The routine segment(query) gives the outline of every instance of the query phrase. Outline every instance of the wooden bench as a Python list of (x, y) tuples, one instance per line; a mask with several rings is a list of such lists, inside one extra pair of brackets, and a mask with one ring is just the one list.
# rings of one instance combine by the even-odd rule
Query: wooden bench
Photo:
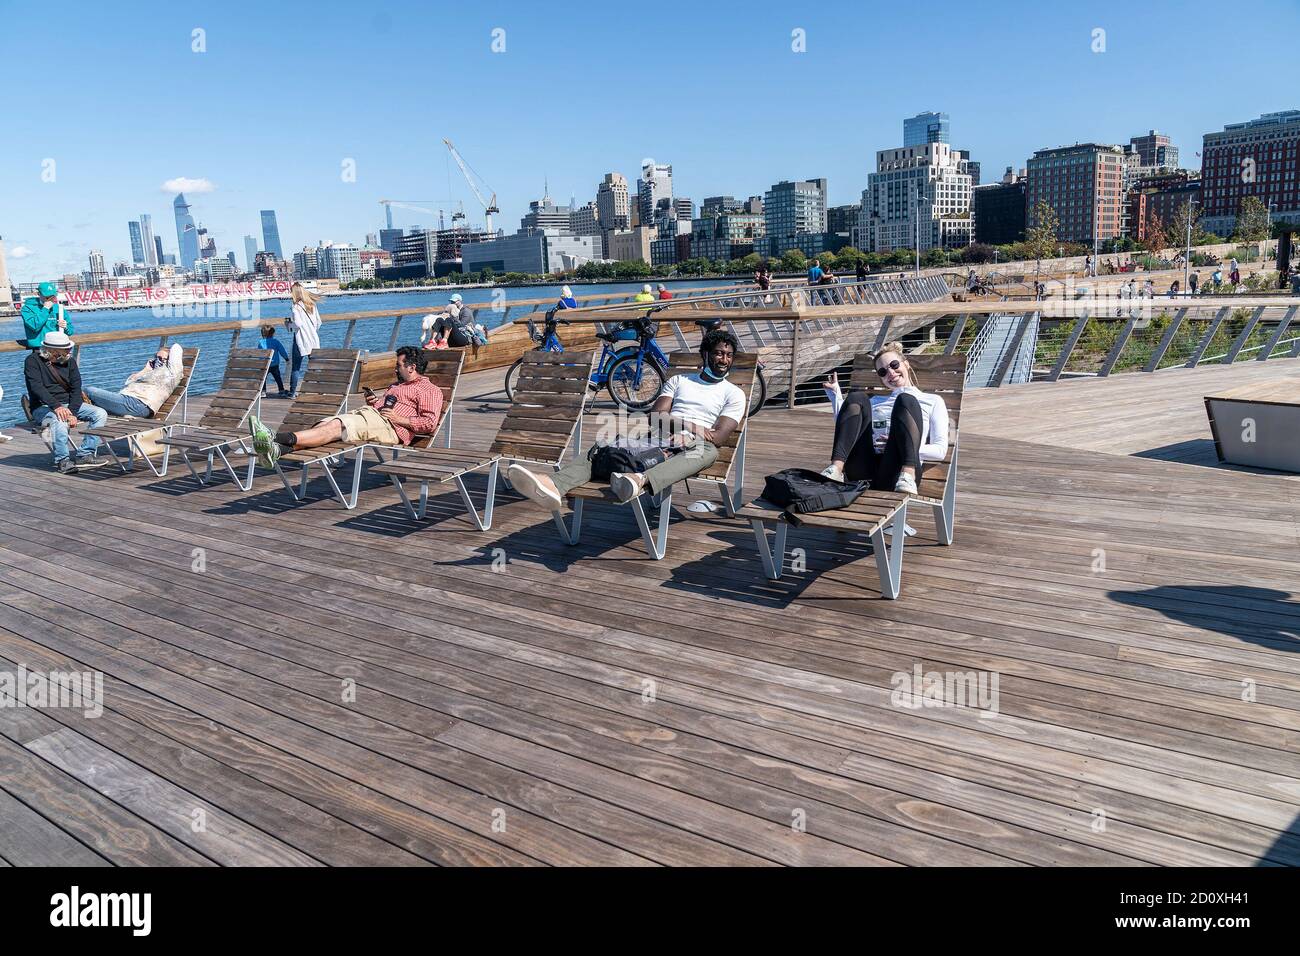
[[(456, 482), (469, 516), (479, 530), (490, 530), (501, 460), (557, 466), (571, 442), (575, 442), (575, 454), (581, 452), (582, 418), (589, 392), (587, 385), (597, 353), (593, 351), (556, 353), (534, 350), (525, 354), (513, 401), (488, 452), (453, 448), (421, 450), (402, 455), (400, 459), (373, 466), (372, 471), (389, 475), (400, 496), (409, 517), (418, 522), (426, 514), (430, 483)], [(486, 494), (482, 514), (475, 509), (463, 479), (464, 475), (483, 468), (488, 469)], [(412, 502), (404, 486), (404, 481), (417, 481), (421, 485), (418, 505)]]
[[(241, 432), (248, 415), (260, 409), (263, 383), (268, 371), (273, 352), (254, 348), (231, 348), (220, 389), (212, 397), (207, 410), (196, 424), (178, 423), (169, 427), (167, 434), (159, 443), (165, 446), (178, 449), (192, 476), (201, 486), (211, 480), (215, 459), (220, 458), (222, 464), (236, 485), (245, 492), (251, 488), (256, 461), (250, 454), (245, 478), (241, 479), (225, 452), (228, 446), (236, 445), (247, 454), (249, 437)], [(191, 453), (206, 456), (206, 472), (201, 477), (191, 459)]]
[[(658, 503), (659, 513), (656, 530), (651, 532), (643, 500), (651, 497), (647, 491), (628, 502), (619, 502), (606, 482), (592, 481), (571, 490), (568, 495), (572, 509), (571, 522), (566, 525), (563, 515), (557, 512), (554, 517), (563, 539), (575, 546), (580, 540), (584, 502), (593, 501), (626, 505), (632, 508), (648, 552), (655, 560), (661, 560), (666, 553), (667, 537), (671, 519), (673, 490), (669, 489)], [(747, 413), (718, 451), (718, 458), (707, 468), (686, 480), (712, 483), (719, 490), (726, 515), (734, 517), (742, 501), (747, 417)], [(740, 353), (735, 356), (728, 380), (742, 389), (748, 410), (750, 392), (753, 386), (758, 357), (755, 353)], [(697, 352), (682, 351), (671, 353), (668, 377), (699, 372), (701, 360)]]
[[(424, 376), (443, 392), (443, 412), (435, 432), (427, 436), (416, 436), (411, 446), (393, 445), (381, 442), (349, 442), (344, 440), (308, 449), (290, 451), (279, 460), (301, 465), (300, 487), (296, 492), (277, 462), (276, 469), (290, 494), (297, 500), (304, 500), (311, 465), (320, 465), (333, 494), (347, 510), (354, 508), (358, 500), (366, 450), (370, 451), (380, 465), (385, 463), (382, 451), (390, 450), (394, 459), (406, 451), (434, 448), (440, 434), (446, 447), (451, 445), (454, 400), (466, 355), (464, 349), (424, 350), (423, 355), (427, 363)], [(348, 384), (343, 385), (345, 403), (331, 411), (326, 411), (283, 426), (301, 430), (342, 412), (359, 408), (365, 404), (364, 388), (381, 392), (396, 382), (395, 352), (368, 355), (355, 370), (350, 396)], [(345, 494), (334, 475), (334, 468), (346, 467), (349, 453), (352, 457), (352, 473), (349, 491)]]
[[(783, 575), (789, 526), (830, 529), (867, 535), (871, 540), (884, 598), (895, 599), (900, 592), (903, 553), (907, 530), (907, 513), (910, 502), (925, 505), (933, 510), (939, 543), (949, 546), (953, 541), (959, 420), (965, 377), (965, 356), (908, 355), (916, 386), (943, 399), (950, 419), (948, 452), (942, 462), (923, 463), (916, 496), (890, 491), (866, 491), (849, 507), (794, 516), (760, 497), (739, 510), (740, 516), (750, 521), (766, 576), (776, 581)], [(876, 394), (889, 394), (875, 373), (870, 355), (862, 354), (855, 361), (849, 390), (860, 389)], [(768, 542), (769, 525), (774, 533), (771, 547)]]
[[(182, 348), (182, 377), (151, 418), (110, 418), (103, 427), (89, 430), (88, 434), (98, 436), (117, 466), (125, 473), (132, 471), (138, 456), (156, 477), (166, 477), (171, 448), (163, 444), (160, 464), (156, 467), (143, 442), (151, 433), (160, 432), (165, 436), (173, 425), (186, 423), (188, 418), (188, 389), (200, 352), (199, 348)], [(127, 459), (124, 464), (111, 445), (118, 441), (125, 441), (127, 445)], [(173, 420), (179, 408), (179, 415)]]

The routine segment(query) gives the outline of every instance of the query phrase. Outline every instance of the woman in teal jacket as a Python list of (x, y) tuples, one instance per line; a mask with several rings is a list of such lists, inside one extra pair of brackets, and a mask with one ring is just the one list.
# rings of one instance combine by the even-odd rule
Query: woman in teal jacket
[(57, 299), (57, 286), (52, 282), (42, 282), (38, 288), (38, 296), (29, 298), (24, 303), (21, 310), (21, 316), (24, 327), (25, 344), (32, 349), (41, 349), (46, 333), (53, 331), (61, 331), (70, 336), (73, 332), (73, 326)]

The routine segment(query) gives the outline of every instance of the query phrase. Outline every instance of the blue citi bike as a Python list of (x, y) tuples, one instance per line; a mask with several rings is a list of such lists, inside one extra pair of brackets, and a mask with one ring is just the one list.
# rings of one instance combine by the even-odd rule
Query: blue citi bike
[[(602, 352), (587, 386), (594, 390), (604, 386), (611, 398), (618, 406), (631, 411), (646, 411), (652, 406), (667, 380), (669, 359), (656, 342), (657, 323), (651, 321), (650, 316), (664, 306), (649, 309), (645, 317), (625, 323), (616, 332), (597, 332), (596, 337), (602, 341)], [(558, 336), (558, 326), (570, 324), (568, 320), (556, 317), (557, 309), (547, 310), (543, 328), (539, 332), (533, 319), (528, 321), (528, 334), (542, 351), (563, 352), (564, 347)], [(766, 384), (759, 366), (751, 393), (749, 415), (756, 414), (766, 400)], [(507, 398), (513, 402), (515, 388), (523, 361), (522, 357), (512, 365), (506, 374), (505, 387)], [(696, 322), (706, 331), (719, 325), (721, 320)]]

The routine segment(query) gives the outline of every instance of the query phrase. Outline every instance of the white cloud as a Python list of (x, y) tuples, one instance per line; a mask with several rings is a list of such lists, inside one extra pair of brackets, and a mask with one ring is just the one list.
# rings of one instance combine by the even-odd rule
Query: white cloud
[(8, 251), (8, 257), (14, 259), (22, 259), (35, 255), (34, 251), (28, 247), (23, 245), (17, 245)]
[(165, 181), (161, 187), (161, 191), (169, 193), (209, 193), (214, 191), (216, 186), (205, 178), (198, 178), (178, 177)]

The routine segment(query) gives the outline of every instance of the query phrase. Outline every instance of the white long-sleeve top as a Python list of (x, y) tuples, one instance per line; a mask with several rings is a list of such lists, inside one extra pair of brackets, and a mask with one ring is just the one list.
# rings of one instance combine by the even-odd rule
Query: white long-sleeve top
[(319, 311), (314, 306), (309, 314), (300, 304), (295, 303), (292, 308), (292, 316), (289, 321), (288, 325), (293, 334), (295, 343), (301, 355), (310, 355), (313, 350), (320, 347), (319, 329), (321, 322)]
[[(887, 435), (894, 404), (898, 395), (904, 392), (914, 395), (923, 409), (921, 445), (918, 455), (922, 461), (933, 462), (941, 461), (946, 457), (949, 441), (949, 417), (945, 403), (940, 396), (923, 392), (912, 386), (892, 390), (888, 395), (873, 395), (870, 400), (871, 405), (873, 440)], [(838, 416), (842, 403), (842, 396), (837, 383), (834, 388), (827, 388), (826, 392), (832, 404), (833, 413)]]
[(183, 374), (183, 351), (180, 343), (172, 343), (168, 353), (168, 360), (166, 364), (156, 368), (148, 366), (130, 375), (127, 379), (121, 394), (136, 398), (156, 413), (180, 381)]

